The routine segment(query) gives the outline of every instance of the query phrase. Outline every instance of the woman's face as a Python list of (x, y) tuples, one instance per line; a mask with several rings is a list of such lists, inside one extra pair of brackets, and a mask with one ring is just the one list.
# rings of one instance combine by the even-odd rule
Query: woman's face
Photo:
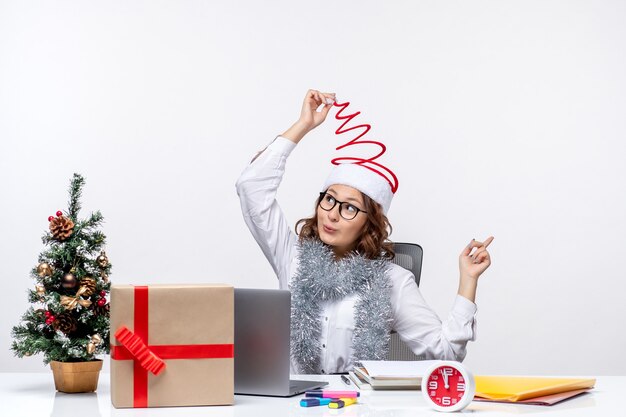
[(318, 232), (321, 240), (325, 243), (333, 247), (336, 256), (341, 257), (353, 249), (367, 220), (367, 214), (360, 211), (352, 220), (347, 220), (340, 215), (340, 202), (344, 202), (342, 212), (346, 217), (351, 217), (354, 208), (361, 210), (365, 209), (363, 198), (361, 192), (351, 187), (343, 185), (331, 185), (326, 192), (328, 194), (322, 198), (326, 199), (327, 206), (331, 206), (334, 198), (336, 202), (335, 206), (329, 211), (324, 210), (319, 204), (317, 208), (317, 220)]

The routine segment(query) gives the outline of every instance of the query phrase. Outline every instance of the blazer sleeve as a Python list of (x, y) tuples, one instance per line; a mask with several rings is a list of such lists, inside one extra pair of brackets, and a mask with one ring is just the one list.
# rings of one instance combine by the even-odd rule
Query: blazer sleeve
[(281, 288), (287, 288), (289, 280), (291, 261), (295, 255), (297, 238), (296, 234), (291, 229), (276, 199), (276, 195), (285, 170), (286, 160), (296, 144), (288, 139), (278, 136), (269, 146), (259, 153), (243, 171), (236, 183), (236, 189), (239, 197), (244, 220), (250, 231), (274, 270), (279, 280)]
[(452, 309), (446, 320), (442, 321), (432, 309), (428, 306), (416, 284), (412, 273), (398, 266), (394, 266), (392, 270), (392, 304), (394, 311), (394, 329), (413, 352), (424, 359), (437, 359), (462, 361), (466, 355), (466, 346), (468, 341), (475, 340), (476, 313), (477, 309), (474, 303), (459, 295), (456, 296)]

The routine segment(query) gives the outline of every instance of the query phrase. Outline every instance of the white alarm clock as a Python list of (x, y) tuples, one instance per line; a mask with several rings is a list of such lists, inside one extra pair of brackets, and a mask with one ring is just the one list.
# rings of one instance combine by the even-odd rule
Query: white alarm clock
[(428, 404), (437, 411), (448, 412), (458, 411), (466, 407), (473, 400), (476, 387), (473, 376), (470, 371), (459, 362), (451, 361), (439, 361), (431, 366), (423, 376), (421, 388), (425, 399)]

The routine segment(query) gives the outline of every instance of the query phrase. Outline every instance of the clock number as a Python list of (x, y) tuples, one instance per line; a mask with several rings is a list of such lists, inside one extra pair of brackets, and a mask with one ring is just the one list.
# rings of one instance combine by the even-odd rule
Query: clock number
[(457, 383), (457, 391), (465, 391), (465, 384), (463, 383)]
[(451, 397), (442, 397), (441, 400), (442, 405), (447, 406), (451, 405)]
[(438, 384), (437, 381), (431, 380), (430, 382), (429, 380), (428, 389), (431, 390), (436, 390), (438, 388)]

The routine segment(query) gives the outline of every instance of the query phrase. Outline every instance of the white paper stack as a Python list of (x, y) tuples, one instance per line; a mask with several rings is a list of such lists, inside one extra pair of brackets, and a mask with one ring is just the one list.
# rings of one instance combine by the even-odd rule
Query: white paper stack
[(422, 377), (428, 368), (438, 361), (434, 360), (427, 360), (425, 361), (361, 361), (362, 367), (355, 367), (354, 372), (349, 374), (354, 382), (362, 389), (369, 389), (364, 385), (368, 385), (373, 389), (419, 389), (421, 385), (421, 381)]

